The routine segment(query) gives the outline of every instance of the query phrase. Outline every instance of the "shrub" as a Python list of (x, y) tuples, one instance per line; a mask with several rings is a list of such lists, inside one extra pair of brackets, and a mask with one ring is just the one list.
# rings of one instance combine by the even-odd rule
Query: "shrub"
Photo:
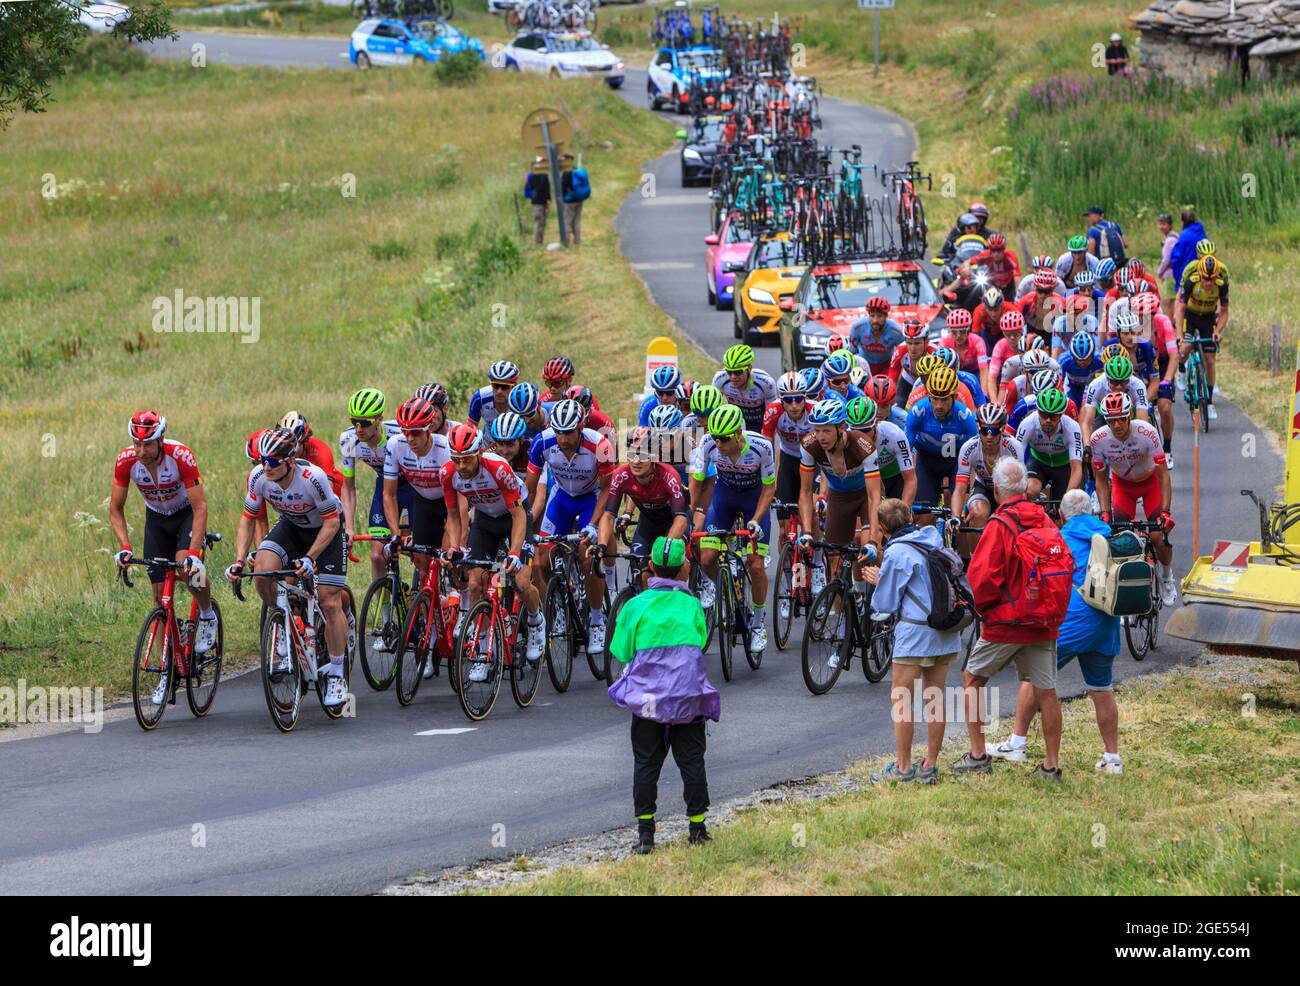
[(372, 259), (379, 261), (387, 261), (407, 258), (411, 252), (411, 248), (406, 244), (391, 239), (379, 244), (371, 244), (368, 249)]
[(110, 34), (89, 33), (82, 47), (67, 64), (69, 73), (124, 74), (144, 70), (150, 61), (144, 51), (125, 40)]
[(451, 86), (465, 86), (476, 82), (487, 73), (477, 53), (469, 50), (444, 55), (434, 63), (432, 72), (437, 84)]

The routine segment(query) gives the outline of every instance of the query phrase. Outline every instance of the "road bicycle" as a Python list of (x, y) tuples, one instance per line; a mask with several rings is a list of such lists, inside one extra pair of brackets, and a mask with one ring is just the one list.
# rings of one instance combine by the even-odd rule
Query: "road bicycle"
[(1204, 362), (1203, 341), (1200, 336), (1184, 339), (1192, 344), (1193, 348), (1186, 361), (1184, 397), (1191, 415), (1194, 429), (1199, 415), (1199, 425), (1203, 433), (1208, 433), (1210, 425), (1207, 411), (1212, 395), (1209, 385)]
[(454, 15), (454, 0), (353, 0), (351, 7), (353, 15), (358, 19), (376, 17), (410, 19), (433, 18), (448, 20)]
[[(721, 666), (725, 681), (731, 681), (733, 676), (733, 650), (738, 637), (748, 663), (752, 670), (758, 670), (762, 660), (762, 652), (752, 650), (750, 638), (753, 609), (750, 587), (750, 578), (746, 561), (747, 552), (755, 550), (753, 534), (746, 527), (733, 530), (712, 529), (692, 534), (692, 540), (697, 541), (705, 538), (720, 539), (722, 543), (714, 586), (714, 623), (717, 633)], [(735, 542), (742, 542), (748, 549), (744, 552), (737, 550)]]
[[(363, 598), (360, 620), (361, 633), (358, 638), (358, 654), (364, 677), (371, 688), (377, 691), (385, 690), (392, 685), (396, 671), (396, 661), (409, 608), (412, 591), (418, 591), (418, 585), (409, 585), (401, 578), (399, 561), (401, 552), (411, 553), (410, 549), (403, 546), (387, 558), (385, 574), (372, 581)], [(386, 536), (358, 535), (352, 539), (358, 542), (387, 541)]]
[[(780, 544), (777, 564), (773, 579), (773, 592), (772, 601), (774, 624), (774, 637), (778, 652), (786, 649), (795, 619), (805, 616), (812, 601), (810, 578), (812, 566), (797, 548), (798, 537), (803, 533), (798, 516), (798, 504), (773, 501), (772, 510), (790, 512), (777, 536)], [(825, 499), (818, 496), (816, 505), (819, 523), (824, 515)]]
[[(590, 612), (585, 578), (576, 548), (584, 540), (581, 534), (536, 537), (536, 543), (555, 545), (551, 557), (551, 575), (546, 588), (543, 603), (547, 637), (546, 660), (548, 673), (557, 692), (565, 692), (570, 685), (574, 658), (580, 648), (585, 654), (589, 668), (595, 680), (604, 680), (603, 659), (600, 652), (592, 653), (588, 645)], [(609, 613), (609, 591), (604, 588), (604, 612)]]
[[(934, 525), (939, 532), (944, 547), (960, 554), (958, 535), (965, 533), (981, 533), (984, 527), (965, 525), (954, 519), (951, 508), (939, 506), (917, 506), (912, 507), (914, 514), (927, 514), (934, 517)], [(961, 632), (961, 639), (964, 669), (981, 631), (981, 622), (977, 611), (970, 625)], [(965, 562), (970, 562), (966, 557)]]
[[(224, 641), (221, 613), (215, 599), (212, 606), (217, 615), (216, 647), (201, 656), (194, 651), (198, 614), (198, 601), (192, 594), (189, 620), (180, 621), (176, 618), (174, 599), (178, 574), (186, 565), (167, 558), (141, 559), (133, 557), (126, 562), (127, 566), (152, 566), (166, 571), (160, 601), (145, 618), (138, 635), (132, 671), (132, 696), (135, 718), (142, 729), (149, 732), (160, 723), (181, 677), (185, 679), (187, 702), (192, 714), (199, 718), (205, 716), (212, 706), (221, 677)], [(221, 534), (208, 532), (204, 540), (205, 550), (221, 540)], [(125, 567), (118, 571), (118, 579), (128, 588), (134, 586)], [(164, 700), (159, 704), (153, 701), (159, 686), (165, 680)]]
[(1111, 524), (1112, 532), (1132, 531), (1142, 543), (1144, 559), (1147, 563), (1151, 573), (1150, 597), (1152, 601), (1152, 607), (1147, 613), (1121, 617), (1128, 651), (1135, 661), (1142, 661), (1149, 652), (1159, 646), (1160, 615), (1163, 605), (1159, 589), (1158, 566), (1149, 536), (1152, 531), (1164, 531), (1164, 526), (1158, 522), (1146, 522), (1115, 520)]
[(407, 706), (412, 703), (425, 675), (437, 676), (443, 663), (447, 665), (450, 686), (459, 696), (458, 667), (455, 662), (454, 630), (459, 614), (460, 597), (451, 587), (443, 554), (435, 553), (411, 603), (401, 630), (395, 666), (396, 694), (400, 705)]
[(512, 575), (506, 575), (503, 568), (504, 550), (495, 560), (461, 559), (453, 563), (459, 566), (472, 566), (486, 569), (490, 577), (483, 596), (468, 612), (456, 645), (456, 663), (455, 678), (463, 711), (473, 721), (481, 721), (492, 711), (505, 674), (509, 673), (512, 695), (518, 707), (525, 708), (534, 700), (540, 680), (542, 659), (528, 660), (526, 654), (526, 633), (519, 633), (521, 625), (527, 618)]
[(351, 672), (356, 646), (355, 604), (349, 588), (343, 587), (343, 606), (348, 628), (343, 677), (348, 697), (345, 702), (333, 707), (324, 705), (329, 676), (322, 672), (329, 664), (328, 648), (325, 643), (325, 617), (317, 596), (314, 576), (301, 576), (295, 568), (262, 572), (242, 572), (231, 586), (235, 597), (243, 602), (242, 579), (268, 578), (276, 580), (276, 602), (269, 610), (261, 628), (260, 651), (260, 671), (269, 713), (276, 728), (285, 733), (292, 731), (300, 719), (303, 696), (314, 686), (324, 714), (333, 721), (352, 714)]
[(917, 185), (923, 181), (928, 189), (932, 187), (932, 175), (920, 172), (918, 161), (908, 161), (901, 171), (886, 171), (881, 176), (882, 184), (892, 185), (892, 190), (896, 200), (896, 215), (902, 250), (905, 256), (923, 256), (927, 246), (928, 227), (925, 216), (924, 205), (917, 191)]
[(806, 686), (813, 695), (823, 695), (833, 687), (843, 671), (850, 667), (854, 653), (859, 651), (864, 677), (873, 684), (883, 680), (892, 662), (894, 620), (872, 621), (870, 608), (871, 588), (863, 589), (844, 573), (867, 548), (814, 540), (814, 546), (830, 554), (844, 555), (850, 564), (844, 565), (812, 602), (805, 628), (801, 657), (801, 667)]
[(602, 551), (598, 556), (597, 563), (602, 564), (607, 560), (612, 564), (616, 564), (618, 560), (626, 560), (628, 564), (628, 577), (626, 583), (618, 590), (607, 616), (606, 643), (603, 663), (604, 679), (607, 684), (613, 685), (629, 666), (613, 657), (611, 651), (617, 617), (622, 608), (627, 602), (644, 591), (643, 576), (647, 571), (649, 558), (648, 554), (625, 552), (606, 553)]

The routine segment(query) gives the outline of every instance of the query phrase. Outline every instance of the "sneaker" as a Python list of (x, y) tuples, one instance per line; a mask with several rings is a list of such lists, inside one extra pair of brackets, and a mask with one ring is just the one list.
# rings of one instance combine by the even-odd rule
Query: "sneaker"
[(879, 784), (886, 783), (893, 784), (914, 782), (917, 778), (917, 769), (914, 765), (906, 771), (901, 771), (897, 766), (897, 762), (891, 762), (883, 771), (870, 775), (871, 784)]
[(693, 845), (707, 844), (713, 841), (709, 833), (705, 824), (701, 823), (691, 823), (689, 827), (688, 840), (688, 844)]
[(916, 783), (930, 785), (936, 784), (938, 779), (939, 769), (937, 764), (928, 767), (921, 765), (916, 766)]
[(1009, 739), (987, 748), (987, 753), (994, 758), (1014, 762), (1022, 762), (1026, 761), (1025, 746), (1013, 747)]
[(987, 753), (982, 759), (974, 758), (968, 751), (961, 759), (953, 764), (950, 769), (955, 773), (968, 774), (988, 774), (992, 772), (991, 768), (993, 757)]
[(648, 855), (652, 853), (654, 848), (654, 832), (639, 832), (637, 841), (632, 848), (633, 854)]
[(342, 676), (334, 675), (328, 675), (326, 693), (323, 703), (326, 708), (334, 708), (342, 704), (347, 698), (347, 684)]
[(757, 653), (764, 651), (767, 645), (767, 635), (765, 626), (762, 624), (751, 627), (750, 636), (750, 652)]
[(1059, 767), (1050, 770), (1040, 763), (1031, 776), (1038, 779), (1055, 782), (1060, 782), (1063, 773)]
[(1167, 469), (1172, 472), (1175, 468), (1174, 463), (1174, 457), (1172, 452), (1165, 452)]
[(824, 566), (815, 566), (811, 568), (810, 591), (813, 599), (826, 587), (826, 575)]
[(217, 639), (217, 632), (218, 622), (215, 616), (211, 618), (200, 618), (198, 622), (198, 628), (195, 645), (195, 654), (204, 654), (215, 648)]
[(160, 680), (152, 694), (151, 700), (153, 705), (160, 706), (167, 702), (168, 697), (167, 688), (168, 680), (165, 674), (160, 676)]
[(1162, 606), (1171, 607), (1177, 604), (1178, 598), (1178, 590), (1177, 585), (1172, 575), (1161, 580), (1160, 594)]
[(588, 632), (588, 653), (598, 653), (603, 652), (605, 644), (606, 625), (603, 622), (598, 624), (593, 623), (589, 625)]
[(1123, 765), (1121, 759), (1109, 760), (1104, 757), (1096, 763), (1095, 770), (1106, 774), (1115, 775), (1123, 775)]
[(715, 596), (716, 588), (712, 580), (705, 578), (701, 581), (700, 592), (700, 601), (701, 605), (705, 610), (713, 607), (715, 603)]
[(1218, 416), (1214, 405), (1212, 403), (1207, 405), (1207, 416), (1208, 420), (1213, 421), (1217, 420)]
[(544, 619), (539, 619), (537, 623), (528, 622), (526, 633), (526, 661), (535, 662), (541, 658), (544, 652), (546, 636)]

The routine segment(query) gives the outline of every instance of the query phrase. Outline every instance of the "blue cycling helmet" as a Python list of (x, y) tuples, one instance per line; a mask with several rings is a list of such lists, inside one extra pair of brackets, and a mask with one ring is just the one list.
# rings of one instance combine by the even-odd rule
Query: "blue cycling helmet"
[(682, 379), (680, 371), (676, 366), (666, 365), (657, 368), (652, 375), (651, 381), (653, 390), (658, 393), (675, 392)]
[(536, 414), (540, 404), (540, 394), (538, 390), (533, 384), (525, 382), (515, 385), (509, 393), (508, 406), (510, 410), (526, 419), (532, 417)]
[(847, 376), (852, 370), (854, 363), (850, 356), (841, 350), (831, 354), (822, 364), (822, 372), (825, 377)]
[(676, 428), (680, 425), (684, 417), (680, 409), (674, 405), (658, 405), (650, 411), (648, 418), (649, 426), (654, 429), (669, 430)]
[(821, 369), (814, 367), (809, 367), (799, 371), (800, 376), (804, 382), (804, 394), (811, 398), (821, 393), (825, 388), (825, 380)]
[(1078, 331), (1070, 340), (1070, 351), (1075, 361), (1082, 363), (1089, 361), (1096, 350), (1096, 343), (1090, 334), (1085, 331)]
[(1097, 280), (1105, 280), (1114, 277), (1116, 265), (1113, 260), (1107, 258), (1100, 261), (1095, 269), (1094, 273)]
[(510, 441), (524, 438), (527, 432), (527, 426), (525, 420), (515, 412), (508, 411), (496, 416), (488, 427), (488, 437), (494, 441)]
[(815, 426), (825, 426), (844, 425), (847, 420), (847, 404), (841, 399), (829, 398), (815, 404), (809, 412), (808, 417), (811, 424)]

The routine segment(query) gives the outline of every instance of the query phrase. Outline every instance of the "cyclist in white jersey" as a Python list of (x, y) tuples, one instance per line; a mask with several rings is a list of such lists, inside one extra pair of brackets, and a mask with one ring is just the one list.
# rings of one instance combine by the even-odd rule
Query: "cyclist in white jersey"
[(1127, 394), (1132, 402), (1135, 416), (1150, 423), (1151, 417), (1147, 389), (1143, 382), (1133, 376), (1133, 364), (1127, 355), (1119, 354), (1105, 361), (1102, 374), (1092, 381), (1085, 390), (1084, 403), (1080, 410), (1080, 423), (1085, 443), (1089, 441), (1104, 398), (1112, 391)]
[(1064, 414), (1069, 401), (1061, 390), (1052, 387), (1037, 394), (1035, 410), (1024, 417), (1017, 431), (1016, 438), (1024, 446), (1028, 475), (1028, 498), (1035, 499), (1050, 487), (1053, 499), (1059, 500), (1069, 489), (1080, 488), (1083, 481), (1082, 463), (1083, 441), (1079, 424)]
[(953, 514), (969, 526), (982, 527), (987, 521), (995, 505), (992, 475), (993, 469), (999, 459), (1009, 457), (1023, 462), (1025, 458), (1024, 446), (1019, 439), (1006, 433), (1007, 412), (1004, 406), (996, 402), (983, 404), (976, 412), (979, 434), (965, 442), (959, 452), (958, 466), (952, 503)]
[(727, 402), (741, 409), (744, 416), (746, 429), (757, 432), (761, 430), (764, 412), (768, 405), (778, 397), (776, 381), (765, 371), (754, 368), (755, 354), (750, 345), (738, 344), (726, 350), (723, 356), (723, 367), (715, 374), (712, 382), (722, 393)]
[[(367, 518), (368, 534), (376, 537), (390, 534), (384, 511), (383, 476), (388, 441), (400, 433), (396, 420), (382, 420), (387, 398), (376, 388), (363, 388), (352, 395), (349, 404), (351, 426), (342, 432), (339, 439), (340, 459), (339, 470), (344, 479), (341, 492), (342, 514), (346, 538), (350, 543), (356, 534), (356, 515), (357, 495), (356, 466), (359, 461), (370, 467), (376, 474), (376, 483)], [(373, 541), (370, 545), (372, 579), (382, 577), (386, 567), (382, 541)], [(409, 515), (411, 508), (411, 490), (403, 479), (398, 488), (399, 507)]]
[(447, 437), (431, 431), (437, 416), (435, 407), (426, 400), (414, 396), (399, 408), (396, 419), (401, 433), (388, 441), (384, 469), (384, 513), (389, 531), (396, 531), (400, 508), (398, 497), (399, 483), (406, 481), (413, 493), (410, 520), (413, 561), (422, 582), (433, 554), (444, 546), (447, 513), (441, 475), (443, 468), (451, 459)]

